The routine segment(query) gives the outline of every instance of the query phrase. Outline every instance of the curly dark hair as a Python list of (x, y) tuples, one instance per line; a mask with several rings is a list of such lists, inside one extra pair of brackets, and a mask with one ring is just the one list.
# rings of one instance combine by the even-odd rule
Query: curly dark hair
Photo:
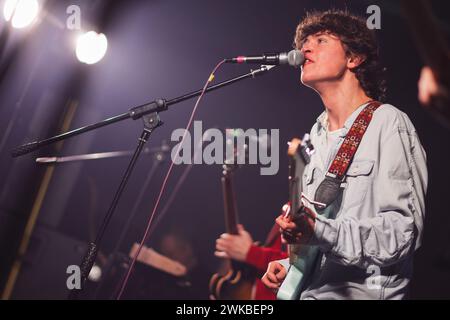
[(355, 74), (367, 96), (383, 102), (386, 96), (386, 82), (384, 76), (386, 69), (381, 66), (379, 59), (379, 49), (374, 30), (370, 30), (366, 25), (366, 19), (352, 14), (347, 11), (333, 9), (323, 12), (309, 12), (297, 27), (295, 36), (294, 45), (297, 49), (301, 48), (306, 38), (319, 32), (327, 32), (339, 38), (348, 56), (354, 55), (363, 57), (364, 61), (357, 67), (351, 70)]

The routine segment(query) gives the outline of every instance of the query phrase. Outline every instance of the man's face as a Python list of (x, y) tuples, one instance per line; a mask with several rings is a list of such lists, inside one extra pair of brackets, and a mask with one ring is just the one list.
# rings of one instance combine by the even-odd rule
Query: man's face
[(320, 32), (306, 38), (300, 50), (305, 54), (306, 61), (301, 69), (301, 81), (304, 85), (315, 88), (322, 83), (335, 81), (340, 79), (348, 68), (348, 58), (341, 42), (338, 37), (328, 33)]

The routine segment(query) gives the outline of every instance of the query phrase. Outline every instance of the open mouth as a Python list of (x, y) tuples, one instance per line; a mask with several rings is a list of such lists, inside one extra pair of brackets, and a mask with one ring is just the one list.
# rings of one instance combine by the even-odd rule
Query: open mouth
[(302, 66), (305, 66), (313, 63), (314, 62), (309, 59), (306, 59), (304, 65)]

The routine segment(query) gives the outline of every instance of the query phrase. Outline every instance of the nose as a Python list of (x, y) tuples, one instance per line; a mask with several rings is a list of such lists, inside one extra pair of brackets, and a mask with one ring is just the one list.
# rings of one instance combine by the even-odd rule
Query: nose
[(311, 53), (312, 52), (312, 48), (311, 45), (307, 44), (304, 44), (300, 50), (301, 53), (303, 54), (307, 53)]
[(311, 53), (313, 48), (312, 47), (311, 41), (305, 41), (302, 46), (300, 50), (303, 54), (307, 53)]

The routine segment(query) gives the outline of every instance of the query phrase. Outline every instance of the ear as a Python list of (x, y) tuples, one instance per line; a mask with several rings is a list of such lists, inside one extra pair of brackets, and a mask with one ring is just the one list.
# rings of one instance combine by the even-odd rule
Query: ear
[(347, 67), (351, 70), (358, 67), (360, 65), (366, 60), (366, 57), (363, 55), (350, 55), (347, 60)]

